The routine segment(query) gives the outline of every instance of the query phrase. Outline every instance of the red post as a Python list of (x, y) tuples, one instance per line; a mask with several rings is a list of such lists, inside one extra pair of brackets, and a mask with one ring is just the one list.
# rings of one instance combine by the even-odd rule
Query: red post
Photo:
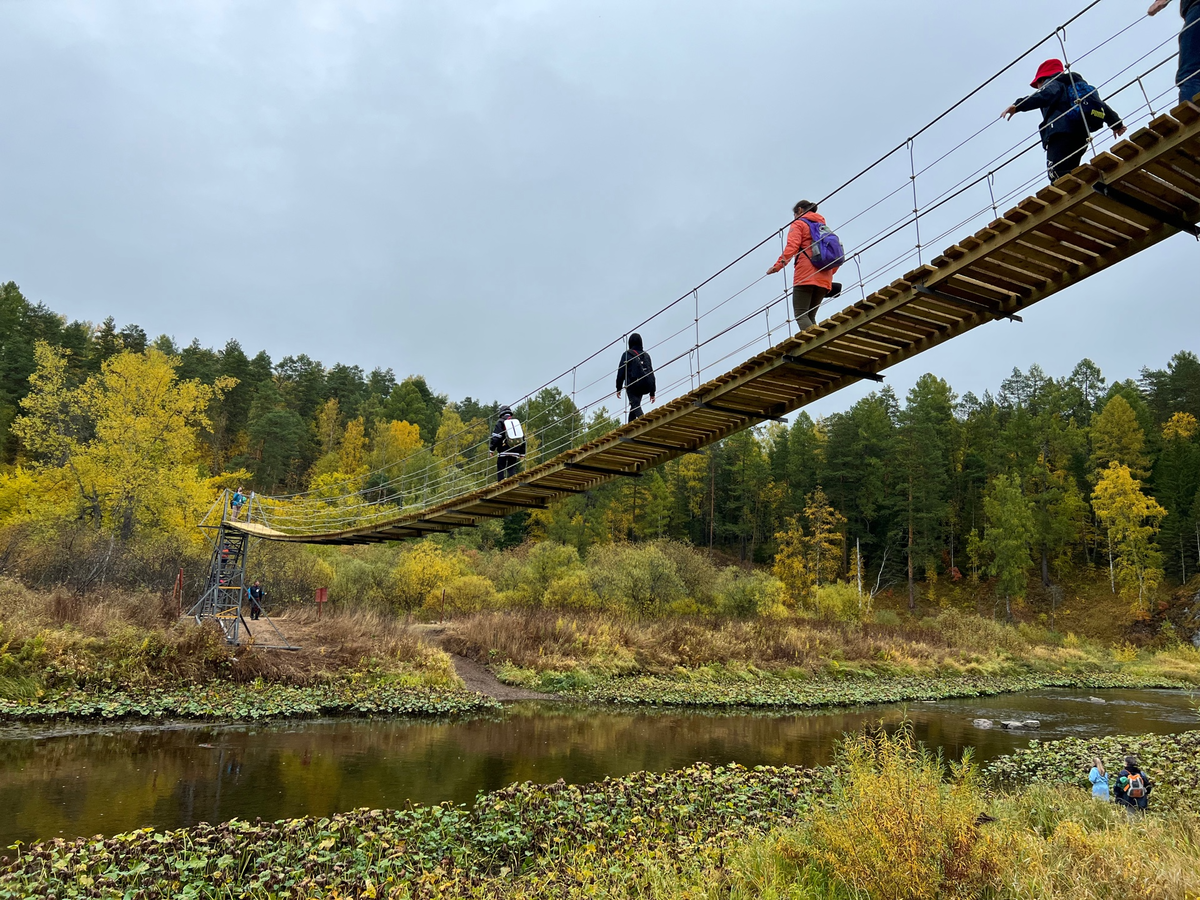
[(328, 598), (328, 588), (326, 587), (316, 588), (315, 595), (315, 601), (318, 606), (318, 621), (321, 619), (322, 607)]

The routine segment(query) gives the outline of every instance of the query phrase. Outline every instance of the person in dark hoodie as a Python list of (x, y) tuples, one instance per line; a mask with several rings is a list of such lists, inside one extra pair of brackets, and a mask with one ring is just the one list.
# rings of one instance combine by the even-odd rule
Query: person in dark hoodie
[(526, 453), (526, 445), (522, 427), (507, 405), (500, 409), (497, 420), (489, 441), (489, 453), (497, 456), (497, 482), (501, 482), (517, 473), (519, 463)]
[(1043, 118), (1039, 131), (1047, 156), (1047, 167), (1051, 183), (1069, 173), (1080, 164), (1087, 149), (1090, 131), (1099, 129), (1101, 123), (1110, 126), (1117, 138), (1127, 131), (1119, 115), (1099, 97), (1098, 93), (1077, 73), (1065, 71), (1061, 60), (1050, 59), (1040, 65), (1031, 86), (1037, 91), (1011, 104), (1002, 115), (1009, 119), (1019, 112), (1042, 109)]
[(1130, 815), (1145, 811), (1148, 806), (1148, 797), (1154, 787), (1153, 783), (1139, 767), (1137, 757), (1130, 755), (1125, 758), (1125, 765), (1116, 778), (1113, 794), (1116, 802), (1124, 807)]
[(644, 351), (642, 338), (637, 332), (629, 336), (627, 349), (623, 352), (616, 374), (616, 396), (620, 398), (623, 387), (628, 391), (629, 410), (628, 422), (632, 422), (643, 415), (641, 403), (644, 396), (649, 395), (651, 403), (655, 401), (656, 389), (655, 376), (649, 354)]

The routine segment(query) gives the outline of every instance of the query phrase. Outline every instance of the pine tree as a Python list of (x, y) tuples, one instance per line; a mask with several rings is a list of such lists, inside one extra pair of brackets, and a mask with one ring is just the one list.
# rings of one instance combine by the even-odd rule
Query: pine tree
[(1018, 478), (999, 474), (993, 481), (984, 499), (987, 522), (982, 542), (992, 559), (986, 571), (998, 579), (997, 592), (1004, 598), (1007, 619), (1011, 620), (1011, 604), (1014, 599), (1024, 599), (1028, 574), (1032, 564), (1030, 547), (1035, 535), (1034, 517), (1030, 502), (1024, 495)]
[(1162, 429), (1163, 448), (1154, 468), (1156, 497), (1168, 512), (1162, 523), (1161, 544), (1168, 552), (1167, 565), (1184, 580), (1197, 569), (1195, 549), (1191, 539), (1193, 528), (1191, 505), (1200, 487), (1200, 446), (1196, 440), (1200, 431), (1196, 418), (1189, 413), (1179, 412), (1174, 414)]
[(915, 573), (919, 567), (927, 569), (935, 565), (942, 543), (941, 525), (947, 507), (950, 463), (949, 448), (953, 422), (953, 395), (946, 381), (928, 374), (921, 376), (908, 395), (901, 419), (898, 444), (898, 466), (905, 480), (902, 503), (906, 542), (909, 609), (916, 607)]
[(1146, 478), (1149, 473), (1145, 434), (1132, 407), (1124, 397), (1118, 394), (1108, 401), (1099, 415), (1093, 419), (1091, 430), (1091, 462), (1094, 482), (1114, 462), (1128, 467), (1133, 477), (1140, 480)]

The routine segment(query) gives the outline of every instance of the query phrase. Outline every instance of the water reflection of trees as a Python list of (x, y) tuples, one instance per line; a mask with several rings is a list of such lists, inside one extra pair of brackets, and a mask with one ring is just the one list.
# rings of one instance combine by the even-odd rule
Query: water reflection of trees
[[(165, 827), (239, 817), (272, 819), (356, 808), (439, 802), (471, 803), (477, 793), (525, 780), (586, 782), (642, 770), (667, 770), (697, 762), (814, 766), (829, 760), (838, 736), (882, 719), (895, 725), (906, 712), (899, 706), (824, 711), (794, 715), (631, 709), (604, 710), (539, 705), (511, 707), (506, 714), (455, 723), (399, 720), (299, 722), (265, 726), (97, 733), (0, 742), (0, 846), (31, 838), (114, 832), (152, 824)], [(979, 731), (970, 724), (975, 716), (1052, 719), (1066, 715), (1103, 733), (1170, 730), (1169, 715), (1148, 716), (1145, 707), (1134, 704), (1095, 706), (1068, 696), (1013, 695), (1009, 697), (909, 705), (906, 710), (919, 738), (954, 755), (972, 745), (984, 759), (1024, 745), (1030, 735)]]

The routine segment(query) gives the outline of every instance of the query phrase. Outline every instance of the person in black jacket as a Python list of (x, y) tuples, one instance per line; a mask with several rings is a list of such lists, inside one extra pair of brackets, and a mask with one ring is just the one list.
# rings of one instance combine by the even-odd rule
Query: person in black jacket
[(1131, 816), (1139, 812), (1143, 812), (1148, 806), (1148, 797), (1153, 788), (1154, 784), (1139, 767), (1137, 757), (1130, 755), (1125, 758), (1125, 766), (1117, 776), (1113, 791), (1115, 801), (1126, 809)]
[[(1004, 111), (1003, 115), (1010, 120), (1018, 112), (1042, 109), (1043, 119), (1039, 129), (1042, 142), (1047, 154), (1047, 169), (1052, 183), (1070, 172), (1080, 164), (1087, 149), (1090, 129), (1083, 109), (1073, 96), (1072, 85), (1087, 85), (1086, 81), (1076, 73), (1065, 71), (1061, 61), (1054, 59), (1045, 61), (1039, 68), (1031, 85), (1036, 88), (1036, 92), (1015, 102)], [(1117, 113), (1092, 92), (1087, 102), (1095, 109), (1103, 112), (1103, 123), (1111, 127), (1116, 137), (1123, 135), (1126, 129)]]
[(489, 441), (489, 452), (497, 457), (497, 482), (501, 482), (517, 473), (519, 462), (526, 454), (526, 444), (519, 421), (515, 430), (521, 435), (518, 439), (510, 438), (505, 423), (509, 419), (516, 421), (512, 411), (507, 405), (500, 409), (497, 420)]
[(651, 402), (655, 402), (656, 388), (655, 376), (649, 354), (644, 351), (642, 337), (637, 333), (632, 333), (628, 340), (628, 349), (623, 352), (616, 374), (616, 396), (620, 398), (623, 386), (628, 391), (629, 411), (628, 422), (632, 422), (643, 415), (641, 404), (643, 397), (648, 394)]
[(256, 580), (251, 587), (246, 590), (249, 597), (250, 602), (251, 620), (258, 620), (262, 612), (262, 605), (264, 597), (264, 591), (259, 580)]

